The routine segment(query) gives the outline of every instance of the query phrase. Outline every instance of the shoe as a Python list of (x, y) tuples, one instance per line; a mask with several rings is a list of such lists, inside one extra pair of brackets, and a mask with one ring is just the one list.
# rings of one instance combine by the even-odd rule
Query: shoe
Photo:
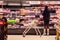
[(43, 36), (46, 36), (46, 33), (43, 33)]
[(49, 33), (46, 34), (49, 35)]

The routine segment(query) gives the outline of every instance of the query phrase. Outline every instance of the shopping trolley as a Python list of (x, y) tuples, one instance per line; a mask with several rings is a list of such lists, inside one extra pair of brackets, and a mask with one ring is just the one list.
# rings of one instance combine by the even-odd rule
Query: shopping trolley
[(33, 25), (33, 26), (29, 24), (25, 24), (24, 27), (26, 27), (23, 33), (23, 37), (25, 37), (25, 36), (29, 31), (30, 30), (33, 28), (35, 31), (38, 36), (38, 32), (39, 33), (41, 38), (41, 33), (38, 27), (36, 26), (38, 25)]

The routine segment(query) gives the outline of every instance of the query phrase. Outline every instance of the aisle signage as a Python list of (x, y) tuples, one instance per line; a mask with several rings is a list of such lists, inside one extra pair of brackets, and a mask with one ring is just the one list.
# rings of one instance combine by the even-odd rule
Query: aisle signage
[(36, 4), (40, 4), (40, 1), (30, 1), (28, 2), (32, 5)]

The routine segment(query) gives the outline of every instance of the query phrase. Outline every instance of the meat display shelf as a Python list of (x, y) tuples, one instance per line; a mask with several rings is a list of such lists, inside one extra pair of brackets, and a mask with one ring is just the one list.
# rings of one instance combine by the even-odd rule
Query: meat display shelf
[[(8, 29), (8, 33), (6, 34), (11, 35), (22, 35), (22, 34), (25, 29), (26, 28), (17, 28), (11, 29), (12, 28)], [(36, 33), (34, 29), (33, 28), (26, 34), (29, 35), (36, 35)], [(54, 29), (50, 29), (50, 33), (49, 31), (50, 35), (56, 35), (56, 30)], [(43, 33), (43, 29), (40, 29), (41, 33), (42, 35)]]

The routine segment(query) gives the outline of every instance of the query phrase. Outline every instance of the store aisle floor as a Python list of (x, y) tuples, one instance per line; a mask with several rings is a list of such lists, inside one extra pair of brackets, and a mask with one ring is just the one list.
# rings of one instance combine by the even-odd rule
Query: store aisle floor
[(21, 35), (8, 35), (8, 40), (55, 40), (55, 36), (42, 36), (42, 37), (34, 35), (26, 35), (26, 37), (24, 37)]

